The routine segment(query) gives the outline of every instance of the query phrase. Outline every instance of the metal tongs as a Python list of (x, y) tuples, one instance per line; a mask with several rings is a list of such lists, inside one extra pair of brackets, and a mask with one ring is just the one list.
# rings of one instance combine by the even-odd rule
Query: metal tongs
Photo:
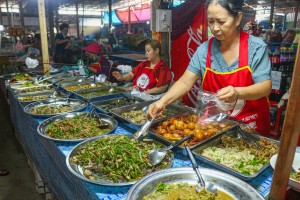
[(245, 131), (239, 126), (238, 126), (237, 130), (239, 135), (240, 135), (243, 140), (248, 143), (253, 144), (254, 147), (255, 145), (255, 148), (259, 149), (263, 148), (257, 143), (259, 140), (259, 138), (257, 138), (250, 133)]
[(89, 114), (88, 112), (89, 117), (93, 117), (91, 116), (94, 115), (98, 118), (100, 124), (96, 127), (99, 127), (101, 129), (109, 128), (110, 124), (109, 124), (105, 122), (103, 122), (103, 121), (99, 115), (97, 115), (99, 114), (95, 112), (95, 108), (93, 107), (92, 107), (89, 112)]

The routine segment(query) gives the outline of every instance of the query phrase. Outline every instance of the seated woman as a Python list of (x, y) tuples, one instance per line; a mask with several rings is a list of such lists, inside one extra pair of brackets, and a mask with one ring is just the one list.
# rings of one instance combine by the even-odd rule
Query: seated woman
[(138, 89), (142, 92), (149, 94), (156, 94), (164, 92), (168, 87), (172, 79), (170, 67), (161, 59), (161, 45), (159, 41), (155, 40), (151, 40), (146, 43), (145, 48), (145, 53), (147, 60), (143, 61), (130, 72), (122, 76), (119, 71), (115, 71), (111, 74), (119, 81), (129, 81), (133, 80), (133, 87)]
[(102, 55), (102, 47), (99, 43), (95, 42), (90, 44), (85, 48), (82, 49), (85, 50), (88, 57), (93, 60), (94, 63), (90, 64), (90, 65), (88, 68), (89, 71), (97, 76), (100, 74), (105, 74), (108, 78), (109, 76), (109, 71), (110, 71), (109, 67), (110, 65), (108, 59)]

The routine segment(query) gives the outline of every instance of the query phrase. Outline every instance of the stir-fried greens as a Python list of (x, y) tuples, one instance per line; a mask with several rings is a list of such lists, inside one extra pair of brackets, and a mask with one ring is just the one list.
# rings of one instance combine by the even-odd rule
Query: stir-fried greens
[[(85, 89), (93, 88), (94, 86), (93, 87), (91, 83), (87, 83), (89, 84), (79, 84), (70, 86), (66, 86), (65, 89), (69, 91), (74, 91), (78, 90)], [(94, 87), (100, 87), (105, 85), (101, 83), (100, 83), (96, 83), (96, 86)]]
[(290, 178), (294, 179), (296, 181), (300, 182), (300, 169), (299, 167), (297, 174), (296, 172), (292, 172), (290, 175)]
[(79, 103), (70, 104), (66, 103), (64, 104), (54, 104), (44, 105), (36, 107), (31, 110), (31, 114), (56, 114), (60, 113), (69, 112), (75, 110), (75, 108), (79, 106)]
[(233, 200), (233, 198), (227, 194), (219, 190), (218, 190), (216, 194), (214, 194), (203, 189), (198, 193), (197, 194), (195, 185), (190, 185), (187, 183), (167, 184), (161, 183), (155, 188), (157, 189), (153, 192), (144, 197), (143, 196), (143, 200)]
[(92, 142), (83, 147), (71, 158), (71, 162), (76, 164), (82, 166), (84, 175), (91, 180), (97, 180), (99, 179), (109, 181), (116, 183), (129, 182), (137, 181), (144, 176), (154, 171), (168, 167), (168, 159), (170, 159), (170, 155), (168, 154), (163, 161), (157, 166), (152, 166), (149, 162), (148, 157), (149, 151), (162, 145), (151, 142), (141, 142), (123, 135), (110, 135), (108, 136), (103, 136), (102, 138)]
[(107, 105), (105, 105), (101, 106), (102, 109), (106, 111), (109, 111), (111, 109), (124, 106), (134, 104), (134, 101), (128, 100), (124, 98), (122, 99), (118, 99), (110, 101)]
[(262, 148), (258, 148), (253, 144), (247, 144), (243, 139), (239, 138), (234, 138), (227, 136), (222, 136), (221, 140), (222, 144), (204, 149), (201, 155), (209, 158), (224, 165), (229, 167), (242, 173), (246, 175), (251, 175), (255, 174), (258, 170), (268, 163), (271, 157), (278, 152), (278, 148), (275, 142), (262, 138), (256, 143)]
[(28, 81), (32, 80), (32, 77), (27, 74), (18, 74), (14, 75), (10, 80), (9, 83), (11, 83), (19, 81), (27, 81), (28, 79)]
[(124, 92), (124, 90), (117, 88), (116, 88), (111, 92), (109, 92), (109, 89), (104, 89), (96, 91), (90, 91), (86, 92), (88, 91), (79, 92), (77, 93), (84, 97), (89, 99), (92, 98), (106, 95), (116, 93)]
[(99, 127), (100, 123), (97, 117), (90, 117), (90, 116), (86, 114), (81, 114), (83, 115), (78, 115), (74, 117), (55, 121), (47, 126), (46, 131), (45, 131), (47, 136), (58, 139), (77, 139), (94, 137), (95, 136), (104, 134), (108, 132), (112, 129), (112, 125), (110, 124), (109, 128), (102, 129), (104, 128)]
[(19, 101), (22, 102), (30, 101), (39, 100), (43, 100), (49, 98), (48, 95), (38, 95), (36, 96), (30, 95), (22, 97), (18, 97)]

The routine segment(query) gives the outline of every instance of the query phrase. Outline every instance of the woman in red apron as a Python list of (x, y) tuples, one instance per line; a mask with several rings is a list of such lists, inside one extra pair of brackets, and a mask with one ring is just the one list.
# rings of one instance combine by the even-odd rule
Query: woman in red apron
[(129, 81), (133, 80), (133, 87), (139, 89), (139, 91), (144, 92), (148, 94), (155, 94), (164, 92), (167, 88), (172, 78), (170, 69), (164, 61), (160, 58), (161, 52), (161, 46), (158, 40), (151, 40), (145, 44), (145, 48), (147, 60), (142, 62), (137, 66), (129, 73), (123, 76), (117, 71), (113, 72), (113, 76), (119, 81)]
[[(248, 46), (250, 46), (249, 42), (249, 35), (238, 30), (242, 17), (242, 9), (243, 1), (226, 0), (218, 1), (208, 0), (206, 5), (208, 20), (208, 24), (212, 32), (215, 37), (204, 43), (199, 47), (191, 60), (188, 68), (183, 75), (161, 99), (151, 105), (149, 109), (149, 115), (151, 116), (155, 113), (160, 112), (168, 105), (184, 95), (191, 89), (196, 81), (200, 78), (202, 79), (202, 89), (217, 93), (219, 99), (228, 103), (235, 103), (234, 108), (228, 114), (232, 117), (248, 124), (254, 128), (261, 134), (268, 137), (270, 128), (269, 109), (267, 98), (271, 89), (270, 70), (270, 61), (267, 53), (265, 44), (252, 36), (251, 41), (255, 41), (258, 47), (250, 54), (256, 56), (255, 62), (248, 63), (249, 58)], [(257, 69), (264, 71), (260, 77), (256, 77), (257, 73)], [(259, 47), (262, 52), (258, 52)]]

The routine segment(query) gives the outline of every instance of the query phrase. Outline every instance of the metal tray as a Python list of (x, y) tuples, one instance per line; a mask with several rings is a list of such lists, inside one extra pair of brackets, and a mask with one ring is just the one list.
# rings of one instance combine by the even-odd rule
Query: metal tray
[[(91, 105), (95, 107), (98, 110), (103, 113), (110, 115), (111, 113), (108, 111), (104, 109), (102, 108), (107, 105), (111, 102), (117, 100), (126, 100), (134, 102), (131, 104), (127, 104), (130, 105), (135, 104), (145, 101), (143, 100), (132, 96), (124, 95), (123, 96), (124, 92), (123, 94), (122, 92), (122, 96), (109, 99), (105, 100), (96, 101), (91, 103)], [(112, 109), (124, 107), (125, 106), (122, 106), (113, 108)]]
[(68, 112), (51, 114), (35, 114), (31, 113), (32, 109), (42, 106), (47, 105), (63, 105), (67, 103), (67, 98), (64, 98), (60, 99), (52, 99), (35, 102), (31, 103), (24, 107), (24, 112), (33, 116), (36, 117), (46, 118), (61, 114), (73, 112), (79, 112), (85, 110), (88, 104), (86, 101), (82, 100), (74, 99), (70, 99), (70, 100), (69, 104), (72, 105), (76, 104), (77, 106), (72, 110)]
[(20, 91), (22, 91), (35, 88), (48, 87), (52, 85), (51, 83), (46, 83), (48, 84), (40, 84), (33, 86), (20, 88), (20, 86), (23, 84), (19, 85), (21, 84), (15, 84), (17, 85), (11, 84), (10, 86), (13, 90)]
[[(49, 86), (43, 86), (31, 88), (22, 90), (18, 90), (12, 89), (15, 95), (16, 94), (25, 94), (32, 93), (30, 94), (34, 93), (43, 92), (53, 90), (53, 87), (51, 83)], [(39, 90), (31, 92), (27, 91), (31, 89), (39, 89)]]
[(92, 117), (96, 117), (99, 118), (106, 123), (107, 123), (112, 125), (112, 129), (109, 131), (103, 134), (95, 136), (88, 138), (68, 139), (59, 139), (51, 137), (46, 135), (46, 128), (52, 123), (56, 121), (61, 120), (68, 118), (74, 118), (75, 116), (82, 115), (88, 115), (91, 113), (87, 112), (75, 112), (73, 113), (68, 113), (52, 117), (45, 120), (38, 126), (37, 130), (39, 134), (40, 135), (45, 138), (48, 139), (60, 142), (80, 142), (87, 139), (96, 138), (100, 136), (112, 133), (116, 128), (118, 124), (118, 123), (116, 120), (109, 116), (102, 114), (93, 115)]
[[(181, 167), (179, 168), (175, 168), (158, 171), (150, 174), (141, 179), (133, 186), (131, 188), (127, 194), (126, 200), (142, 200), (144, 196), (154, 192), (158, 184), (163, 183), (167, 184), (188, 183), (194, 185), (198, 183), (198, 179), (193, 169), (186, 167)], [(226, 193), (238, 200), (264, 200), (264, 198), (259, 194), (257, 190), (247, 183), (237, 178), (226, 173), (211, 169), (201, 168), (200, 170), (203, 178), (206, 183), (210, 183), (217, 187), (217, 189)]]
[[(203, 150), (209, 147), (217, 146), (217, 145), (221, 144), (221, 136), (223, 135), (218, 135), (218, 136), (198, 147), (192, 151), (194, 155), (195, 153), (196, 158), (216, 168), (225, 172), (233, 175), (246, 181), (251, 180), (256, 177), (267, 168), (270, 164), (269, 162), (256, 172), (255, 174), (251, 175), (246, 175), (239, 172), (231, 168), (221, 164), (215, 161), (201, 155)], [(240, 138), (240, 136), (237, 130), (239, 129), (235, 129), (223, 134), (234, 138)], [(260, 138), (264, 138), (271, 141), (275, 142), (279, 148), (279, 142), (262, 136), (252, 134), (251, 137), (255, 137), (258, 141)]]
[[(83, 173), (82, 168), (80, 165), (74, 164), (71, 160), (72, 157), (76, 155), (79, 150), (83, 147), (94, 141), (99, 140), (104, 137), (108, 137), (108, 135), (105, 135), (97, 138), (90, 139), (82, 142), (75, 146), (69, 153), (66, 158), (66, 164), (68, 168), (74, 175), (83, 180), (94, 184), (110, 186), (124, 186), (133, 185), (137, 181), (131, 182), (114, 183), (103, 179), (102, 180), (100, 176), (98, 180), (91, 180), (84, 176)], [(168, 168), (169, 168), (173, 165), (174, 159), (174, 154), (170, 151), (169, 155), (168, 153), (166, 157), (166, 158), (168, 162)], [(134, 134), (125, 134), (124, 136), (128, 137), (132, 139), (134, 138)], [(161, 144), (160, 142), (153, 140), (150, 141), (149, 138), (147, 142), (152, 143)], [(109, 136), (113, 136), (111, 135), (109, 135)]]
[(64, 90), (72, 92), (83, 90), (92, 89), (101, 87), (106, 86), (102, 83), (97, 83), (96, 82), (97, 86), (89, 88), (83, 89), (85, 88), (81, 88), (76, 90), (71, 90), (67, 89), (67, 87), (72, 86), (90, 85), (94, 82), (90, 80), (87, 80), (85, 81), (78, 83), (80, 82), (72, 82), (66, 83), (62, 83), (61, 86)]
[[(229, 125), (232, 127), (224, 131), (221, 131), (215, 135), (203, 140), (191, 146), (190, 145), (190, 149), (194, 149), (206, 142), (225, 133), (229, 131), (237, 128), (239, 124), (238, 122), (228, 119), (224, 119), (218, 123)], [(162, 121), (160, 122), (154, 122), (151, 127), (150, 130), (149, 134), (154, 137), (163, 142), (166, 144), (173, 144), (176, 142), (172, 142), (172, 141), (165, 138), (161, 135), (155, 132), (156, 128)], [(191, 113), (185, 113), (181, 115), (177, 116), (179, 117), (183, 117), (188, 116), (194, 114), (194, 112), (189, 112)], [(180, 148), (182, 153), (187, 156), (185, 148), (182, 146), (178, 146), (178, 148)], [(167, 118), (170, 119), (171, 117)], [(168, 119), (164, 120), (165, 121)]]
[[(94, 88), (81, 90), (73, 91), (72, 92), (74, 95), (80, 97), (78, 98), (86, 99), (88, 101), (93, 102), (91, 101), (103, 100), (120, 97), (122, 96), (122, 93), (126, 92), (126, 90), (122, 88), (109, 86), (102, 86), (104, 87), (100, 87)], [(112, 93), (99, 96), (91, 97), (84, 96), (90, 93), (95, 92), (107, 91), (111, 88), (114, 88), (122, 92), (119, 92), (115, 91), (115, 93)]]
[[(138, 124), (133, 122), (129, 119), (124, 118), (121, 114), (122, 113), (131, 111), (136, 110), (141, 110), (145, 107), (147, 107), (155, 101), (156, 100), (150, 100), (152, 101), (147, 101), (140, 103), (122, 107), (113, 109), (109, 111), (113, 114), (111, 115), (115, 117), (119, 120), (124, 123), (124, 125), (134, 130), (136, 130), (140, 128), (143, 124)], [(186, 107), (175, 104), (172, 104), (168, 106), (164, 112), (164, 114), (167, 116), (159, 118), (158, 118), (154, 120), (154, 124), (156, 122), (160, 122), (167, 119), (171, 117), (177, 116), (182, 114), (183, 113), (187, 113), (191, 110)]]
[[(17, 94), (16, 96), (21, 103), (27, 103), (27, 104), (32, 102), (39, 101), (51, 98), (54, 98), (50, 96), (53, 94), (54, 90), (49, 90), (51, 91), (45, 91), (33, 93), (31, 94), (27, 93)], [(26, 97), (28, 96), (47, 96), (47, 98), (43, 99), (36, 100), (32, 100), (24, 101), (19, 98)], [(66, 97), (66, 94), (60, 91), (57, 91), (57, 93), (55, 99), (57, 99)]]

